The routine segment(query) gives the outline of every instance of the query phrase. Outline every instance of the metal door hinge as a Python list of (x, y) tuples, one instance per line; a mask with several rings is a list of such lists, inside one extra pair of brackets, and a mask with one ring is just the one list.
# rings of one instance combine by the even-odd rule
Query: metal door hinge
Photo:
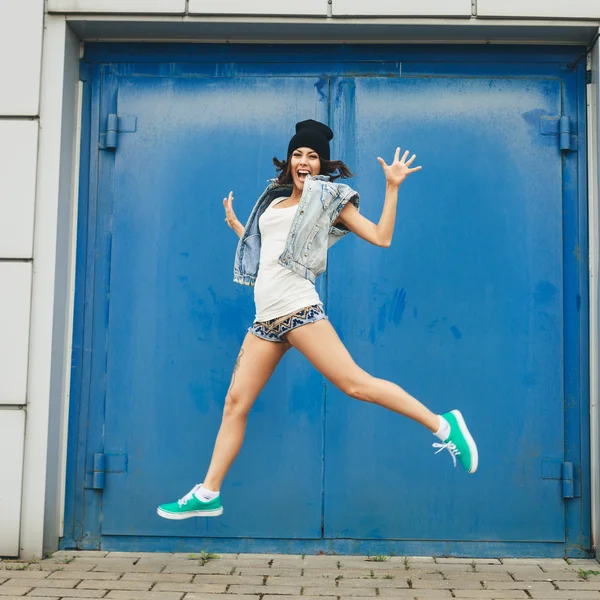
[(106, 473), (127, 473), (127, 453), (95, 453), (93, 463), (93, 471), (86, 473), (85, 480), (85, 489), (103, 490), (105, 485), (105, 477)]
[(579, 471), (573, 462), (563, 461), (552, 459), (542, 460), (542, 479), (547, 479), (558, 480), (562, 482), (562, 495), (564, 499), (573, 498), (577, 498), (581, 497)]
[(116, 150), (118, 145), (118, 133), (131, 133), (136, 132), (137, 124), (137, 117), (130, 115), (125, 115), (109, 114), (107, 118), (106, 131), (99, 134), (99, 148), (105, 150)]
[(544, 116), (540, 118), (540, 131), (542, 135), (547, 135), (558, 136), (559, 145), (560, 151), (577, 151), (577, 145), (578, 139), (575, 133), (576, 129), (576, 124), (574, 124), (569, 116), (554, 117)]

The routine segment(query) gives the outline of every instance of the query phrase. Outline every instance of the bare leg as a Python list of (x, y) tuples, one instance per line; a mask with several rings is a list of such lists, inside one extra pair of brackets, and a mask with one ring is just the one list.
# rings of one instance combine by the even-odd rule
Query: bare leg
[(216, 440), (210, 465), (206, 476), (202, 482), (205, 487), (213, 491), (219, 491), (223, 480), (239, 451), (244, 439), (248, 415), (257, 397), (273, 373), (277, 365), (285, 353), (291, 346), (287, 343), (279, 343), (263, 340), (248, 332), (244, 341), (235, 364), (230, 386), (226, 398), (221, 426)]
[(439, 418), (420, 402), (394, 383), (373, 377), (356, 364), (328, 320), (322, 320), (295, 329), (287, 334), (287, 340), (311, 362), (313, 366), (338, 388), (351, 397), (377, 404), (410, 418), (422, 424), (433, 432), (437, 432), (439, 425)]

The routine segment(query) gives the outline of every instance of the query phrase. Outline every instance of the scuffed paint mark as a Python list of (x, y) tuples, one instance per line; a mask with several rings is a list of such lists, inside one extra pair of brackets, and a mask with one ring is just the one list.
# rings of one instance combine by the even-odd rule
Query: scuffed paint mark
[(442, 324), (446, 321), (446, 317), (439, 319), (435, 319), (430, 322), (428, 326), (428, 333), (433, 333), (436, 328), (438, 324)]
[(540, 119), (543, 117), (548, 115), (548, 111), (541, 109), (535, 109), (530, 111), (526, 112), (521, 115), (525, 121), (529, 124), (534, 126), (538, 128), (540, 127)]
[(325, 101), (328, 100), (328, 94), (322, 90), (328, 86), (329, 83), (327, 78), (319, 78), (317, 82), (314, 85), (319, 95), (320, 99)]
[(578, 243), (573, 251), (573, 253), (577, 261), (580, 261), (581, 259), (581, 249)]
[(454, 325), (450, 327), (450, 330), (455, 338), (456, 339), (462, 339), (462, 334), (458, 328)]
[(402, 319), (404, 312), (406, 308), (406, 293), (403, 287), (402, 289), (395, 291), (393, 301), (392, 317), (392, 321), (397, 325), (399, 325)]
[(180, 255), (181, 256), (188, 258), (189, 258), (190, 255), (189, 252), (181, 252)]
[(533, 294), (534, 298), (535, 307), (554, 305), (558, 297), (558, 288), (548, 281), (539, 281), (536, 286)]
[(418, 310), (415, 306), (413, 309), (413, 315), (414, 319), (417, 319), (418, 317)]

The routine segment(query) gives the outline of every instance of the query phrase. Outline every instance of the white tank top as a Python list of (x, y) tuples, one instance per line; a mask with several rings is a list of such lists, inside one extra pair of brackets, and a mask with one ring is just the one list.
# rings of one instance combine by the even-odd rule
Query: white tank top
[(259, 220), (259, 228), (261, 235), (261, 244), (259, 268), (254, 290), (254, 294), (256, 309), (255, 321), (266, 321), (287, 315), (301, 308), (321, 303), (320, 299), (313, 283), (296, 273), (278, 264), (278, 260), (284, 250), (285, 245), (298, 205), (281, 208), (273, 208), (287, 198), (278, 198), (264, 211)]

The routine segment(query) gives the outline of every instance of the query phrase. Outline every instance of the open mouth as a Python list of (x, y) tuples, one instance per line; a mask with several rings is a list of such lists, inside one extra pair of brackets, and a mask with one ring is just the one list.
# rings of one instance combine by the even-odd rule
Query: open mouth
[(306, 178), (309, 174), (310, 176), (310, 171), (302, 169), (299, 169), (297, 172), (298, 177), (300, 181), (305, 181)]

